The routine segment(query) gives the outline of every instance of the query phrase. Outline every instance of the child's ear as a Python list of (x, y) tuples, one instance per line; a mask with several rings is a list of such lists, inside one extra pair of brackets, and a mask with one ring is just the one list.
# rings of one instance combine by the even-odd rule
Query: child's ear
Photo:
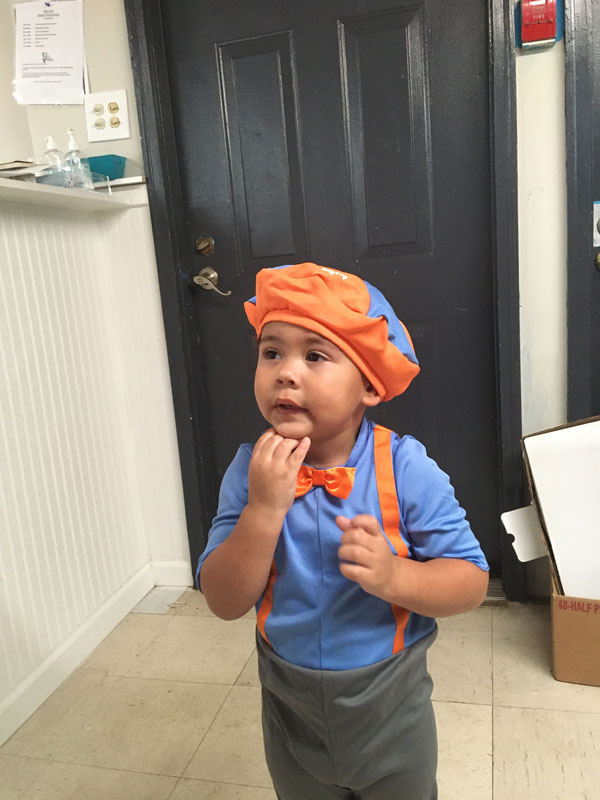
[(373, 407), (379, 404), (382, 398), (378, 395), (375, 389), (372, 384), (365, 380), (365, 392), (363, 398), (363, 404), (368, 407)]

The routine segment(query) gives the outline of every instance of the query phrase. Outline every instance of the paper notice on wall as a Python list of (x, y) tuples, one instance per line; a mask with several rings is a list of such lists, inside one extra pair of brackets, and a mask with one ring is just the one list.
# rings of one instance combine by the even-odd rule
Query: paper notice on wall
[(16, 68), (14, 86), (14, 96), (18, 104), (83, 104), (83, 41), (82, 0), (36, 0), (15, 5), (16, 25)]

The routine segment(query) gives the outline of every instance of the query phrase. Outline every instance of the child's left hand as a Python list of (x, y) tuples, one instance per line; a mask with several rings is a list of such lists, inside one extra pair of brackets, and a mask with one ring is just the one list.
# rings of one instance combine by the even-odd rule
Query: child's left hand
[(359, 515), (351, 519), (341, 516), (336, 517), (336, 523), (343, 532), (338, 553), (340, 560), (340, 570), (345, 577), (358, 583), (367, 592), (388, 601), (393, 594), (393, 589), (397, 558), (393, 554), (377, 520), (371, 515)]

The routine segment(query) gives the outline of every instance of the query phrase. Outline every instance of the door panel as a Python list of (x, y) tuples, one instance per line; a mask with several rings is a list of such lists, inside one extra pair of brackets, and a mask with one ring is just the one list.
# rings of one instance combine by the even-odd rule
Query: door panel
[(424, 74), (423, 38), (421, 28), (421, 10), (396, 11), (342, 21), (340, 31), (344, 116), (347, 122), (347, 144), (351, 170), (351, 190), (357, 253), (362, 257), (397, 256), (430, 251), (431, 192), (428, 178), (431, 168), (428, 113), (424, 103), (427, 90)]
[(448, 473), (494, 568), (499, 558), (499, 504), (489, 157), (487, 10), (484, 0), (403, 2), (396, 0), (265, 1), (254, 5), (240, 0), (163, 0), (161, 5), (180, 168), (191, 251), (198, 233), (213, 234), (217, 245), (211, 258), (196, 257), (197, 271), (208, 263), (218, 269), (221, 287), (233, 290), (229, 298), (191, 288), (195, 293), (190, 345), (197, 370), (190, 378), (206, 398), (212, 441), (211, 459), (216, 487), (240, 442), (253, 440), (264, 427), (251, 393), (256, 348), (241, 305), (253, 292), (254, 277), (259, 268), (308, 260), (358, 273), (384, 292), (410, 330), (423, 371), (405, 395), (379, 407), (373, 417), (401, 433), (414, 433)]
[(231, 175), (236, 227), (240, 243), (242, 263), (287, 256), (294, 259), (306, 251), (306, 237), (300, 164), (299, 139), (295, 121), (297, 116), (289, 33), (256, 37), (249, 42), (241, 42), (219, 46), (218, 52), (224, 109), (228, 122), (228, 140), (231, 163)]

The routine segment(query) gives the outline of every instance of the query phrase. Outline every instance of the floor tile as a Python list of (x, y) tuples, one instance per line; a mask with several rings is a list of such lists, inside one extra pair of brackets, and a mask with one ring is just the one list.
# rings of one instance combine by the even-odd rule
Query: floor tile
[[(188, 588), (173, 605), (174, 612), (179, 616), (205, 616), (214, 617), (213, 612), (209, 609), (204, 596), (200, 591), (192, 588)], [(256, 619), (256, 613), (252, 607), (241, 619)]]
[(238, 678), (236, 682), (237, 685), (243, 685), (260, 687), (260, 682), (258, 674), (258, 659), (256, 647), (252, 652), (244, 668)]
[(127, 675), (151, 678), (224, 684), (233, 684), (241, 672), (255, 644), (255, 622), (243, 619), (226, 622), (214, 617), (197, 617), (175, 616), (168, 625), (138, 657)]
[(230, 689), (224, 686), (131, 678), (106, 678), (107, 682), (97, 694), (93, 715), (89, 715), (85, 726), (62, 747), (57, 760), (87, 765), (181, 777), (187, 764), (216, 715)]
[[(0, 796), (2, 800), (237, 800), (276, 800), (263, 756), (254, 610), (238, 621), (225, 622), (213, 616), (200, 592), (188, 588), (161, 613), (131, 613), (0, 749)], [(483, 608), (439, 621), (439, 637), (429, 652), (429, 667), (434, 679), (434, 703), (438, 725), (440, 797), (444, 800), (491, 800), (494, 778), (494, 800), (600, 800), (600, 688), (556, 682), (551, 674), (550, 606), (511, 603), (505, 608)], [(494, 732), (494, 767), (491, 759), (492, 723)]]
[(182, 778), (175, 791), (169, 800), (276, 800), (275, 790), (264, 788), (193, 780)]
[(98, 671), (113, 675), (125, 675), (134, 665), (136, 660), (155, 638), (172, 620), (171, 616), (150, 614), (129, 614), (103, 641), (81, 665), (78, 669), (88, 671)]
[(600, 715), (596, 714), (535, 709), (497, 708), (494, 712), (494, 800), (597, 800), (600, 796)]
[(231, 692), (189, 765), (183, 777), (190, 778), (198, 778), (210, 781), (272, 788), (272, 784), (265, 761), (262, 738), (260, 689), (253, 687), (234, 686)]
[(38, 759), (0, 753), (0, 797), (4, 800), (23, 800), (30, 797), (29, 790), (36, 779), (48, 766), (50, 762)]
[(504, 635), (519, 633), (550, 633), (551, 613), (549, 604), (541, 603), (523, 603), (510, 602), (506, 607), (493, 609), (493, 626), (495, 634)]
[(433, 699), (454, 702), (492, 704), (492, 640), (491, 631), (479, 630), (466, 630), (450, 628), (440, 629), (437, 639), (428, 651), (428, 666), (434, 682)]
[(184, 592), (172, 606), (175, 614), (179, 616), (207, 616), (212, 617), (214, 616), (207, 604), (204, 595), (199, 591), (192, 588), (187, 588)]
[(147, 614), (175, 614), (175, 610), (171, 607), (175, 604), (186, 589), (182, 587), (156, 586), (132, 609), (132, 613)]
[(76, 671), (57, 689), (0, 749), (0, 752), (35, 757), (51, 759), (56, 758), (67, 741), (86, 725), (91, 714), (98, 692), (109, 678), (99, 673)]
[(438, 619), (438, 624), (440, 631), (447, 629), (455, 629), (467, 631), (491, 631), (492, 625), (492, 608), (480, 608), (464, 613)]
[(177, 782), (177, 778), (60, 763), (52, 763), (28, 790), (27, 800), (168, 800)]
[(493, 631), (494, 660), (493, 664), (494, 704), (500, 706), (539, 708), (600, 713), (600, 688), (556, 681), (552, 675), (551, 662), (551, 641), (550, 610), (548, 606), (511, 604), (503, 613), (494, 614)]
[(460, 703), (434, 702), (434, 706), (438, 733), (438, 774), (439, 796), (445, 800), (492, 800), (492, 707), (485, 705), (475, 705)]

